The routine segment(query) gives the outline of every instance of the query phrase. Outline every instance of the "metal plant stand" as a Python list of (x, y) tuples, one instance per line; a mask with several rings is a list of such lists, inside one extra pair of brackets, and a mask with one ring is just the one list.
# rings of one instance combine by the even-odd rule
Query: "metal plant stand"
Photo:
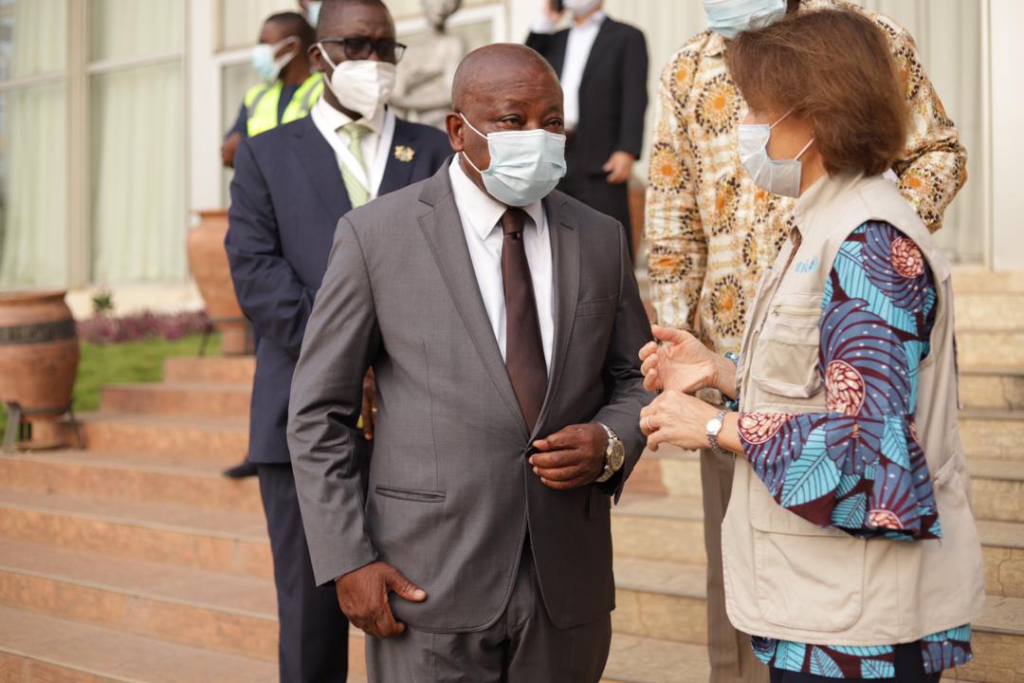
[[(16, 403), (5, 403), (8, 418), (3, 440), (2, 447), (4, 452), (10, 453), (15, 451), (20, 440), (29, 438), (31, 424), (26, 418), (38, 414), (67, 414), (69, 423), (73, 432), (76, 446), (80, 449), (85, 448), (80, 429), (74, 410), (73, 402), (60, 408), (47, 408), (26, 410)], [(28, 447), (32, 448), (32, 443), (28, 442)]]

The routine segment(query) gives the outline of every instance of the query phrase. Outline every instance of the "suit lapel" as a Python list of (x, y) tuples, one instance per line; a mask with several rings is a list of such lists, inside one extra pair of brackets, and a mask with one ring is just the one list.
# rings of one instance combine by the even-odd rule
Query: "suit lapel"
[(601, 59), (603, 55), (610, 47), (614, 23), (611, 19), (606, 17), (600, 27), (588, 57), (580, 83), (581, 87), (585, 85), (589, 77), (596, 69), (595, 64)]
[(315, 188), (331, 215), (338, 219), (349, 212), (352, 207), (341, 174), (333, 148), (324, 139), (310, 117), (302, 118), (302, 124), (294, 128), (295, 143), (292, 147), (293, 153), (297, 155), (309, 178), (311, 185)]
[(535, 433), (531, 438), (536, 438), (540, 436), (558, 388), (575, 318), (581, 273), (580, 250), (580, 233), (567, 210), (566, 197), (559, 192), (548, 196), (544, 203), (552, 247), (555, 331), (552, 365), (545, 401), (537, 421)]
[(401, 119), (396, 119), (393, 139), (389, 148), (383, 152), (388, 155), (384, 173), (378, 193), (378, 197), (410, 185), (410, 181), (415, 164), (415, 157), (406, 161), (399, 160), (395, 150), (400, 147), (410, 148), (415, 155), (416, 149), (415, 143), (417, 138), (416, 129)]
[(528, 431), (482, 299), (448, 176), (448, 162), (428, 183), (421, 196), (420, 200), (434, 208), (420, 217), (419, 222), (452, 298), (480, 356), (487, 370), (525, 436)]
[(564, 67), (567, 46), (568, 30), (557, 32), (551, 39), (551, 50), (549, 56), (549, 62), (556, 73), (560, 78)]

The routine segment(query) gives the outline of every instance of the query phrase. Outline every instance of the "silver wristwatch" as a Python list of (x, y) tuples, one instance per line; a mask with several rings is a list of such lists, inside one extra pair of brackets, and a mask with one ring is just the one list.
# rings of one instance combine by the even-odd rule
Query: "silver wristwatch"
[(709, 443), (716, 454), (721, 455), (725, 455), (725, 451), (719, 446), (718, 437), (724, 426), (724, 417), (730, 411), (727, 409), (723, 409), (711, 420), (707, 423), (706, 430)]
[(596, 483), (603, 483), (611, 479), (622, 467), (624, 463), (625, 457), (624, 445), (614, 432), (605, 424), (597, 423), (604, 429), (608, 436), (608, 440), (605, 455), (605, 464), (603, 473), (597, 478)]

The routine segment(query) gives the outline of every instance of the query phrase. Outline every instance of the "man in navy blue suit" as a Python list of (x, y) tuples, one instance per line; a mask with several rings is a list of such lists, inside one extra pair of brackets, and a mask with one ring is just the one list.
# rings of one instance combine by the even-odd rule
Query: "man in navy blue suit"
[[(397, 119), (386, 103), (404, 47), (396, 42), (393, 19), (381, 0), (327, 0), (321, 11), (316, 44), (310, 48), (311, 62), (323, 74), (328, 86), (309, 116), (243, 141), (237, 150), (226, 246), (238, 300), (256, 332), (256, 367), (251, 412), (249, 459), (256, 463), (274, 563), (280, 625), (280, 677), (290, 683), (346, 680), (348, 627), (333, 587), (316, 588), (297, 498), (285, 433), (290, 387), (306, 324), (327, 265), (336, 225), (347, 212), (377, 197), (433, 176), (451, 152), (447, 137), (438, 130)], [(372, 439), (371, 377), (364, 398), (364, 427)]]

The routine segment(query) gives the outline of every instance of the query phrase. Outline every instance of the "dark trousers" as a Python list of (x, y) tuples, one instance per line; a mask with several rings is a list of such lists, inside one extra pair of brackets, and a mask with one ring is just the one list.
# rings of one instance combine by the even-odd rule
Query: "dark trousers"
[(340, 610), (334, 586), (316, 587), (298, 502), (293, 472), (290, 464), (258, 464), (258, 476), (271, 544), (280, 624), (279, 653), (281, 683), (343, 683), (347, 680), (348, 656), (348, 621)]
[[(925, 673), (920, 644), (916, 643), (911, 643), (896, 646), (895, 668), (896, 678), (888, 679), (875, 679), (868, 683), (939, 683), (942, 677), (941, 673), (929, 675)], [(837, 680), (860, 681), (866, 679), (838, 679), (785, 671), (773, 667), (769, 670), (771, 683), (833, 683)]]
[(586, 143), (572, 137), (567, 143), (566, 154), (568, 173), (558, 186), (559, 190), (578, 200), (589, 207), (614, 218), (621, 223), (625, 232), (626, 242), (632, 256), (632, 230), (629, 206), (629, 184), (612, 185), (607, 183), (606, 178), (607, 174), (598, 169), (591, 172), (584, 165), (578, 153), (580, 146)]
[(543, 603), (528, 540), (506, 612), (493, 625), (480, 631), (467, 633), (431, 633), (408, 627), (402, 635), (383, 640), (367, 636), (366, 641), (369, 683), (428, 683), (432, 682), (499, 683), (599, 683), (608, 657), (611, 639), (611, 616), (569, 629), (559, 629), (551, 622)]

